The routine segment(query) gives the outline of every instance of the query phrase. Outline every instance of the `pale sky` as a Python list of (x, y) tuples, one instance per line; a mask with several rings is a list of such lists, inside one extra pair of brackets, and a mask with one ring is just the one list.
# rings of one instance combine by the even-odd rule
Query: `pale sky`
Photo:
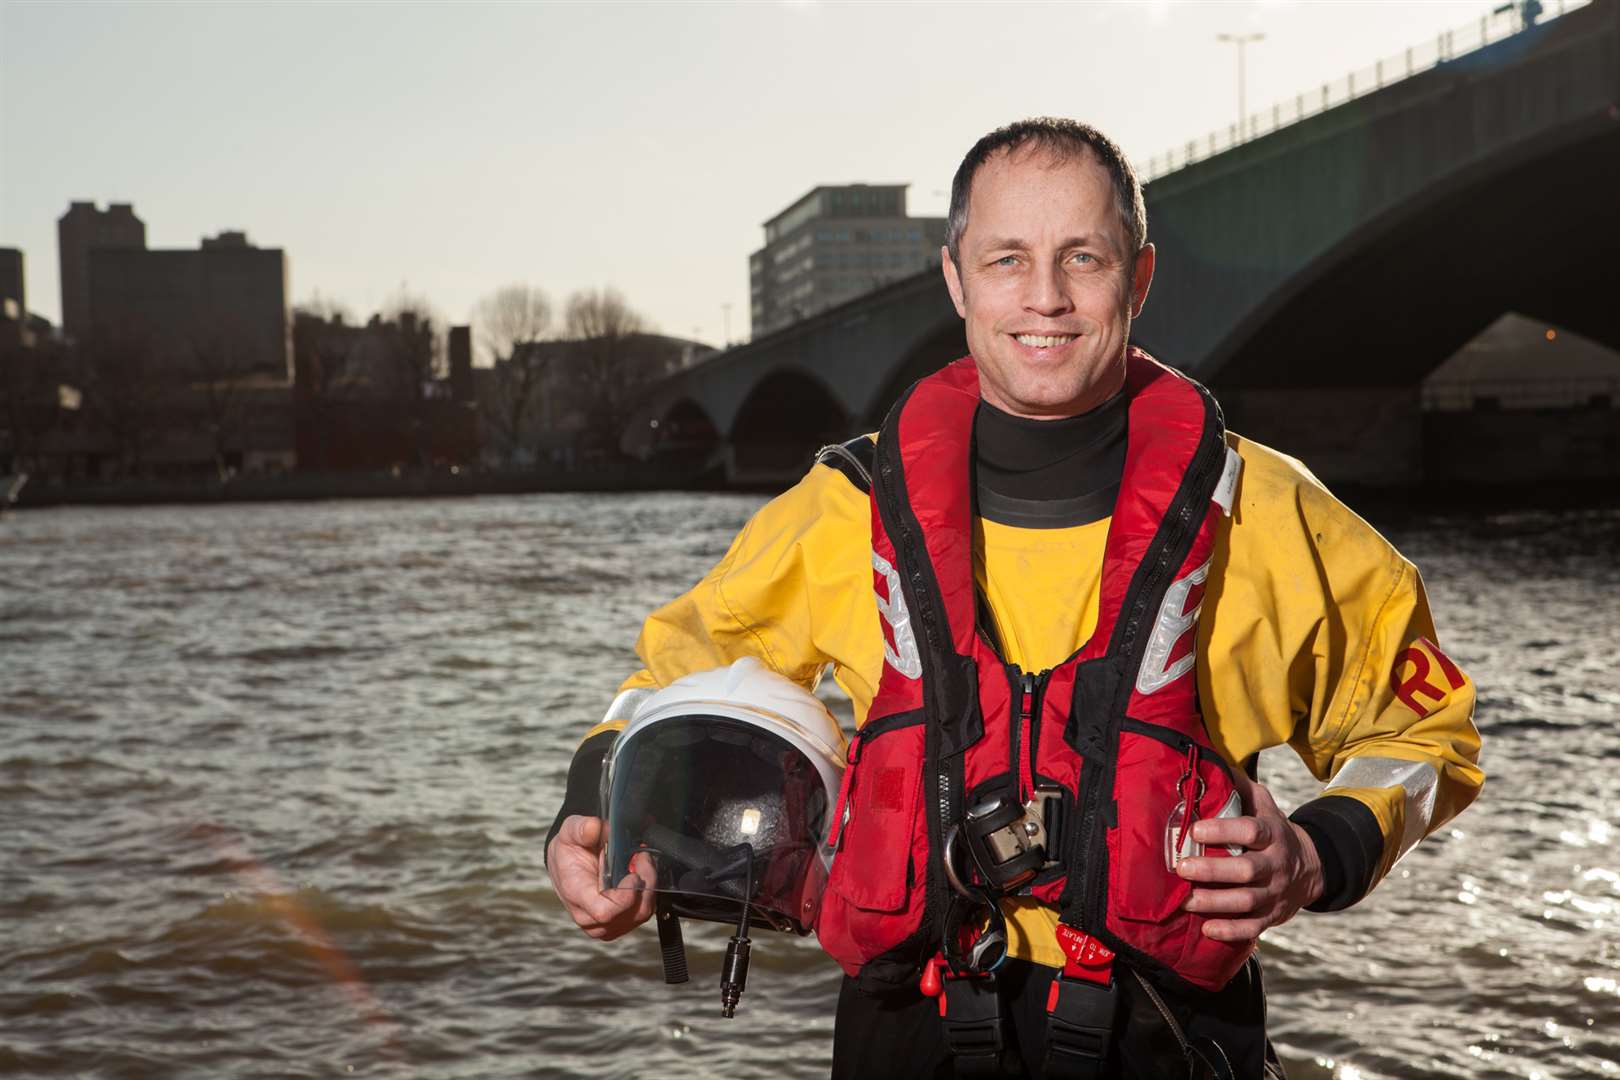
[(288, 253), (290, 302), (333, 299), (361, 319), (405, 289), (453, 323), (467, 320), (479, 297), (518, 281), (546, 288), (558, 306), (572, 289), (614, 285), (664, 332), (719, 343), (727, 303), (733, 340), (748, 333), (748, 254), (763, 244), (762, 223), (819, 183), (910, 182), (912, 214), (943, 215), (953, 169), (975, 138), (1007, 121), (1039, 113), (1077, 116), (1111, 133), (1137, 162), (1232, 122), (1237, 113), (1237, 55), (1216, 33), (1265, 33), (1247, 52), (1247, 101), (1253, 112), (1488, 15), (1496, 0), (1074, 3), (355, 3), (45, 3), (0, 0), (0, 245), (24, 249), (28, 308), (60, 321), (55, 221), (73, 200), (134, 202), (152, 247), (189, 247), (225, 228), (246, 229), (252, 242)]

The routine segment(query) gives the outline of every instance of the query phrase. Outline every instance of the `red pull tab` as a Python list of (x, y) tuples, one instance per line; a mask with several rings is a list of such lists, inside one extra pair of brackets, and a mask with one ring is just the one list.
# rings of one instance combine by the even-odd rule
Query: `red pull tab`
[(1063, 971), (1065, 977), (1085, 980), (1106, 987), (1112, 980), (1111, 966), (1116, 953), (1090, 935), (1066, 924), (1059, 924), (1056, 928), (1056, 937), (1065, 954), (1066, 962)]
[(1179, 785), (1181, 789), (1180, 796), (1184, 809), (1181, 826), (1176, 837), (1174, 850), (1179, 860), (1179, 853), (1185, 850), (1184, 846), (1192, 824), (1197, 818), (1197, 803), (1200, 795), (1201, 781), (1197, 769), (1197, 747), (1195, 743), (1189, 745), (1186, 765)]
[(939, 972), (939, 961), (937, 957), (927, 960), (919, 984), (920, 993), (928, 997), (939, 997), (942, 991), (942, 985)]

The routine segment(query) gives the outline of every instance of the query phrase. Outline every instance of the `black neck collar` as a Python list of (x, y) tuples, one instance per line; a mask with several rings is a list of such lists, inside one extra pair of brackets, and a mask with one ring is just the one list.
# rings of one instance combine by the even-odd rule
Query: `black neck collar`
[(993, 522), (1029, 528), (1059, 528), (1089, 523), (1111, 515), (1124, 466), (1129, 401), (1122, 391), (1087, 413), (1055, 420), (1038, 420), (1015, 416), (982, 401), (976, 411), (974, 425), (977, 499), (980, 514)]

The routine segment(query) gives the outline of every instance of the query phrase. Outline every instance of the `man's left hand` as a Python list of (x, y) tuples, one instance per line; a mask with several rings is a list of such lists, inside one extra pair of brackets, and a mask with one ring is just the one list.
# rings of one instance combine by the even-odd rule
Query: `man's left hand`
[(1246, 847), (1244, 854), (1184, 858), (1177, 871), (1184, 878), (1197, 884), (1183, 906), (1189, 912), (1230, 917), (1208, 919), (1202, 930), (1211, 939), (1237, 942), (1257, 939), (1263, 930), (1284, 923), (1322, 894), (1323, 882), (1320, 858), (1309, 835), (1282, 814), (1266, 787), (1239, 773), (1236, 782), (1249, 814), (1241, 817), (1203, 819), (1192, 824), (1192, 838), (1207, 847), (1226, 845)]

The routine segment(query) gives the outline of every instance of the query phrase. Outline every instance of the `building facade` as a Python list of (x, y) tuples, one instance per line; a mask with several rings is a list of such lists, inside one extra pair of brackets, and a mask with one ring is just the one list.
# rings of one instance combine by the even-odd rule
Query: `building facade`
[(765, 224), (765, 246), (750, 256), (751, 324), (753, 336), (770, 333), (892, 281), (937, 266), (945, 234), (944, 218), (916, 218), (907, 216), (906, 185), (851, 185), (816, 187)]
[(145, 224), (135, 215), (131, 203), (111, 203), (106, 211), (100, 210), (93, 201), (75, 201), (58, 221), (58, 233), (63, 333), (71, 340), (82, 338), (90, 333), (90, 258), (93, 251), (108, 248), (145, 249)]
[(228, 232), (203, 240), (199, 250), (102, 247), (89, 251), (86, 315), (90, 337), (137, 346), (147, 350), (157, 371), (217, 378), (251, 375), (291, 380), (290, 330), (287, 309), (287, 269), (283, 251), (254, 247), (241, 232)]
[(14, 248), (0, 248), (0, 349), (14, 349), (29, 343), (28, 322), (25, 289), (23, 252)]
[(478, 421), (468, 327), (450, 327), (447, 343), (449, 376), (440, 377), (437, 331), (430, 322), (406, 311), (386, 320), (376, 314), (365, 324), (347, 324), (341, 315), (326, 317), (299, 311), (294, 320), (296, 458), (300, 471), (345, 472), (468, 466), (479, 460)]

